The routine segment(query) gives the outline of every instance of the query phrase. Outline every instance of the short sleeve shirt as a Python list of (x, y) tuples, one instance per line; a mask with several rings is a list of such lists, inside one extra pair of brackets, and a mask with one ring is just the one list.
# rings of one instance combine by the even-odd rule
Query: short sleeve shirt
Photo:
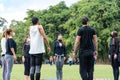
[(17, 47), (16, 43), (12, 38), (8, 38), (6, 44), (6, 54), (13, 55), (12, 50), (11, 52), (11, 48), (14, 48), (15, 54), (17, 51)]
[(77, 36), (81, 36), (80, 43), (80, 50), (86, 50), (90, 49), (94, 50), (93, 36), (93, 35), (97, 35), (96, 34), (95, 30), (88, 26), (83, 26), (85, 27), (82, 27), (78, 30), (77, 35)]

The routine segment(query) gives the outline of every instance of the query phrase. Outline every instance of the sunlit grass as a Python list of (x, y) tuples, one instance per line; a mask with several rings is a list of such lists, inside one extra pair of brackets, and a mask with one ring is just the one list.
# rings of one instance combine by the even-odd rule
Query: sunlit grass
[[(79, 65), (74, 65), (70, 66), (68, 65), (64, 65), (63, 70), (63, 79), (66, 80), (80, 80), (79, 69)], [(94, 78), (108, 78), (113, 79), (112, 70), (111, 66), (109, 65), (95, 65), (94, 76)], [(48, 65), (44, 65), (42, 66), (41, 75), (41, 79), (52, 78), (56, 78), (56, 69), (55, 65), (52, 66)], [(24, 74), (24, 68), (23, 64), (15, 64), (13, 68), (11, 76), (11, 80), (23, 80)], [(2, 71), (0, 67), (0, 69), (0, 76)], [(2, 80), (2, 77), (0, 77), (0, 80)]]

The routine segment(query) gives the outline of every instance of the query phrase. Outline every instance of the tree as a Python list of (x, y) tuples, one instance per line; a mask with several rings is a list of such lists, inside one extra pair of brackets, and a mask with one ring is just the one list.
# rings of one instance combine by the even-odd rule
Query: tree
[(1, 17), (0, 18), (0, 27), (3, 27), (5, 23), (7, 23), (6, 19)]
[(8, 21), (4, 18), (0, 17), (0, 27), (1, 31), (3, 31), (8, 27), (5, 25), (7, 22)]
[(23, 19), (25, 20), (23, 21), (12, 21), (11, 27), (14, 28), (17, 33), (16, 32), (16, 37), (15, 37), (18, 43), (19, 49), (18, 49), (19, 51), (17, 52), (21, 53), (21, 45), (24, 40), (24, 38), (23, 37), (28, 34), (28, 30), (30, 25), (31, 25), (31, 18), (34, 16), (38, 17), (40, 20), (40, 24), (42, 24), (44, 29), (47, 34), (51, 46), (52, 48), (53, 43), (56, 39), (58, 34), (60, 33), (63, 34), (63, 38), (67, 47), (67, 55), (69, 55), (73, 50), (73, 46), (77, 31), (82, 25), (81, 22), (82, 17), (84, 16), (88, 16), (90, 20), (89, 22), (91, 27), (92, 26), (95, 29), (98, 37), (99, 47), (99, 58), (100, 62), (103, 61), (107, 61), (108, 52), (109, 46), (110, 35), (111, 31), (115, 30), (119, 31), (120, 29), (119, 27), (120, 23), (120, 13), (119, 15), (120, 9), (120, 3), (119, 5), (120, 1), (118, 0), (107, 0), (109, 1), (103, 0), (81, 0), (69, 7), (67, 7), (65, 3), (63, 1), (58, 4), (54, 6), (50, 6), (49, 9), (39, 10), (38, 11), (30, 10), (27, 11), (27, 17)]

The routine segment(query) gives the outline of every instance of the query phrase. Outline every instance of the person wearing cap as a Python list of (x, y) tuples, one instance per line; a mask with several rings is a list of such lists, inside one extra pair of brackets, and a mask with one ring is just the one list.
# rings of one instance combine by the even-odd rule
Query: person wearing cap
[(118, 36), (118, 32), (116, 31), (112, 31), (111, 34), (110, 44), (109, 53), (109, 58), (111, 62), (111, 64), (113, 71), (114, 80), (119, 80), (119, 69), (118, 56), (118, 50), (119, 52), (118, 43), (119, 39)]

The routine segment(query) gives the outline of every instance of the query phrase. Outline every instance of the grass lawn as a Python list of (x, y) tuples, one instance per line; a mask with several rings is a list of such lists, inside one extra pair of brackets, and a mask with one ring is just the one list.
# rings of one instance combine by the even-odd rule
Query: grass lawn
[[(70, 65), (64, 65), (63, 70), (63, 79), (66, 80), (80, 80), (79, 70), (79, 66), (77, 65), (68, 66)], [(112, 70), (111, 66), (109, 65), (95, 65), (94, 78), (106, 78), (113, 79)], [(41, 77), (43, 77), (41, 79), (51, 78), (55, 78), (56, 76), (56, 69), (54, 64), (53, 66), (47, 65), (43, 65), (42, 68), (41, 75), (42, 73)], [(13, 70), (11, 76), (11, 80), (23, 80), (24, 67), (23, 64), (15, 64), (13, 68)], [(1, 74), (2, 72), (1, 67), (0, 69), (0, 80), (2, 80)]]

